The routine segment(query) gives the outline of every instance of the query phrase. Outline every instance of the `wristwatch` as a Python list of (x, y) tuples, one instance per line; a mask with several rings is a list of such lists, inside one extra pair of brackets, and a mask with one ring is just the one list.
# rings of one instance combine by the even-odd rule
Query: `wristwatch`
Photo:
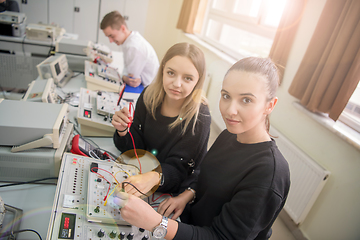
[(160, 184), (159, 185), (160, 187), (163, 186), (164, 182), (164, 175), (162, 173), (158, 173), (160, 174)]
[(163, 216), (162, 219), (161, 223), (153, 229), (153, 234), (152, 232), (153, 237), (157, 238), (158, 239), (163, 238), (165, 237), (167, 233), (168, 217)]

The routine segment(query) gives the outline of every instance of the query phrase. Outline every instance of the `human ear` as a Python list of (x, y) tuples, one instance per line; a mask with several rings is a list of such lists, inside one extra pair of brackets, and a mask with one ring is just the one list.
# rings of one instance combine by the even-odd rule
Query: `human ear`
[(121, 25), (119, 29), (116, 31), (120, 32), (124, 32), (125, 30), (125, 25)]
[(265, 114), (268, 115), (272, 112), (278, 100), (278, 99), (279, 98), (275, 97), (273, 99), (268, 102), (265, 110)]

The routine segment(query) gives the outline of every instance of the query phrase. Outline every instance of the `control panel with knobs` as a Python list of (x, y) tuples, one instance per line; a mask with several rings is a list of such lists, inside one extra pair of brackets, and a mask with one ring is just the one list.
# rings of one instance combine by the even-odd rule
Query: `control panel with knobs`
[[(151, 232), (126, 223), (120, 216), (120, 211), (112, 212), (113, 208), (110, 204), (110, 199), (106, 207), (102, 198), (97, 199), (95, 195), (99, 194), (103, 198), (100, 192), (108, 192), (103, 186), (107, 186), (103, 178), (90, 171), (90, 169), (102, 169), (107, 171), (98, 170), (98, 172), (108, 180), (111, 179), (105, 175), (106, 172), (113, 173), (121, 182), (124, 173), (129, 174), (136, 173), (132, 166), (122, 166), (121, 170), (115, 167), (113, 162), (98, 160), (78, 155), (68, 153), (64, 153), (62, 160), (58, 182), (48, 232), (47, 239), (52, 240), (56, 239), (87, 240), (101, 240), (105, 239), (110, 240), (148, 240), (152, 239)], [(155, 193), (155, 195), (149, 197), (144, 200), (152, 205), (157, 205), (163, 200), (168, 197), (159, 193)], [(95, 201), (99, 205), (89, 207), (90, 203)]]

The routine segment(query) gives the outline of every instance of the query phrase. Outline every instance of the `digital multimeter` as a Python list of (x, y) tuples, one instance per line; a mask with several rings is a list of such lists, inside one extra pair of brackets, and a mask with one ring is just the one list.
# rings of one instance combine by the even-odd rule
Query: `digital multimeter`
[(72, 153), (84, 156), (93, 157), (96, 155), (97, 156), (101, 159), (107, 158), (106, 157), (99, 149), (99, 148), (94, 146), (87, 141), (82, 138), (81, 138), (79, 134), (78, 134), (76, 135), (75, 135), (72, 141), (72, 147), (70, 151)]

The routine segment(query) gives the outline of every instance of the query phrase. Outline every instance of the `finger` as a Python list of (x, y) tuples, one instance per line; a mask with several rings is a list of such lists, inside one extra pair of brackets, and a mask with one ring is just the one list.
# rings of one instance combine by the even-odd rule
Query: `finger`
[(128, 183), (126, 187), (125, 185), (125, 192), (132, 195), (139, 196), (138, 193), (139, 193), (134, 187), (129, 184)]
[(131, 190), (127, 191), (128, 194), (135, 195), (139, 192), (137, 191), (133, 188)]
[(166, 200), (168, 199), (164, 200), (165, 201), (161, 202), (158, 208), (158, 212), (162, 215), (164, 215), (165, 212), (170, 205), (169, 201)]
[(135, 190), (131, 185), (130, 185), (126, 185), (124, 189), (124, 191), (130, 194), (131, 194), (136, 191)]
[(123, 131), (126, 126), (127, 128), (127, 124), (126, 123), (122, 123), (117, 121), (114, 119), (112, 119), (111, 123), (117, 130), (122, 131)]
[(126, 127), (127, 125), (126, 120), (128, 120), (128, 118), (125, 114), (120, 111), (117, 112), (113, 115), (112, 122), (114, 122), (114, 125), (122, 126)]
[(137, 197), (141, 197), (143, 195), (137, 191), (135, 191), (132, 195), (136, 196)]
[(127, 204), (129, 197), (130, 196), (126, 193), (122, 192), (118, 192), (112, 199), (113, 204), (117, 205), (118, 206), (120, 207), (118, 208), (122, 208)]
[(171, 218), (171, 219), (175, 220), (180, 216), (183, 211), (181, 210), (176, 211), (175, 209), (174, 214)]
[(174, 205), (170, 205), (165, 211), (163, 215), (167, 217), (169, 217), (175, 210), (176, 209), (172, 206)]
[(126, 107), (123, 108), (119, 111), (122, 113), (122, 117), (125, 122), (129, 122), (129, 118), (131, 115), (129, 109)]

